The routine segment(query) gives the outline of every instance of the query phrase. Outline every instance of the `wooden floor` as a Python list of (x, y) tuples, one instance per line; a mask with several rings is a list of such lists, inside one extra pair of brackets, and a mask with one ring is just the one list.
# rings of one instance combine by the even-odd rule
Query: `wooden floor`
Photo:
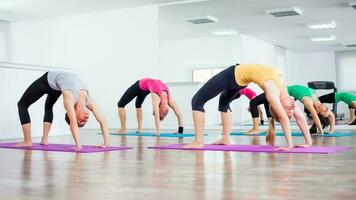
[[(336, 138), (315, 138), (314, 142), (318, 145), (336, 145), (353, 146), (353, 150), (349, 151), (326, 155), (306, 154), (278, 154), (256, 153), (155, 150), (146, 149), (149, 145), (182, 143), (191, 142), (192, 138), (179, 139), (175, 138), (133, 137), (111, 136), (111, 145), (133, 146), (132, 150), (103, 153), (81, 154), (56, 152), (28, 151), (8, 149), (0, 149), (0, 200), (50, 200), (59, 199), (78, 200), (137, 199), (156, 200), (179, 199), (183, 200), (198, 199), (226, 200), (241, 199), (289, 199), (356, 199), (356, 136)], [(264, 137), (232, 136), (234, 143), (245, 144), (264, 144)], [(101, 144), (101, 136), (91, 131), (86, 131), (81, 134), (82, 144)], [(51, 143), (72, 143), (72, 138), (68, 136), (50, 137)], [(211, 142), (219, 136), (217, 131), (208, 131), (209, 136), (205, 137), (206, 142)], [(277, 143), (285, 144), (284, 137), (277, 137)], [(300, 143), (303, 137), (294, 137), (295, 143)]]

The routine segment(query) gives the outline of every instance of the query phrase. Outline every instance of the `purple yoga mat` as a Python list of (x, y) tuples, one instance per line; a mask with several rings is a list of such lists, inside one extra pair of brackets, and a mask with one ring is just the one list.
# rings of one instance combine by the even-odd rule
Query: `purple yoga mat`
[(304, 153), (323, 154), (336, 153), (334, 152), (350, 150), (353, 148), (349, 147), (338, 146), (334, 147), (327, 147), (317, 146), (306, 148), (294, 148), (288, 151), (280, 151), (276, 150), (277, 146), (261, 145), (209, 145), (205, 145), (204, 148), (188, 149), (184, 149), (181, 147), (185, 144), (174, 144), (172, 145), (166, 145), (150, 147), (147, 148), (156, 149), (181, 150), (195, 150), (218, 151), (227, 151), (250, 152), (255, 152), (278, 153)]
[(53, 151), (65, 152), (84, 153), (104, 152), (109, 151), (114, 151), (130, 149), (133, 147), (114, 147), (100, 148), (95, 147), (97, 146), (89, 145), (82, 145), (84, 149), (78, 150), (71, 150), (70, 148), (74, 147), (74, 145), (64, 144), (57, 144), (41, 145), (37, 143), (33, 143), (33, 147), (18, 147), (14, 146), (18, 143), (11, 142), (13, 143), (0, 143), (0, 148), (10, 148), (14, 149), (31, 150)]

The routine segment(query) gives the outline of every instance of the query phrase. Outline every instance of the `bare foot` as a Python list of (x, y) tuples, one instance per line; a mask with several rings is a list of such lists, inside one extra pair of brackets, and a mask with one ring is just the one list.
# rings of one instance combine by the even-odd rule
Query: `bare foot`
[(46, 145), (44, 146), (48, 145), (48, 143), (47, 139), (42, 138), (41, 141), (40, 145), (41, 144), (42, 145)]
[(71, 150), (80, 150), (84, 148), (80, 145), (81, 146), (76, 146), (69, 149)]
[(21, 147), (28, 147), (32, 146), (32, 142), (22, 142), (17, 144), (14, 146)]
[(286, 147), (280, 147), (275, 149), (278, 151), (288, 151), (294, 148), (292, 147), (288, 147), (290, 146)]
[(261, 132), (257, 129), (252, 129), (248, 131), (244, 134), (258, 134)]
[(138, 129), (137, 131), (136, 129), (136, 133), (142, 133), (142, 129)]
[(186, 149), (201, 148), (205, 147), (204, 146), (204, 144), (196, 141), (195, 142), (188, 144), (185, 145), (181, 148)]
[(218, 145), (230, 145), (230, 141), (227, 139), (222, 138), (222, 139), (216, 141), (211, 144)]

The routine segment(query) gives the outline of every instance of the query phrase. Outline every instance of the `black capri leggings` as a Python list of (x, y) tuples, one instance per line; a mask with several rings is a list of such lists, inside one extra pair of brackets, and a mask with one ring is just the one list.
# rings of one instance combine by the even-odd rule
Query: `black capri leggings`
[(252, 118), (257, 118), (259, 117), (258, 106), (262, 104), (264, 104), (265, 110), (266, 110), (266, 114), (268, 118), (271, 118), (271, 115), (269, 109), (269, 104), (265, 95), (265, 93), (263, 93), (257, 96), (253, 99), (250, 102), (250, 106), (251, 114)]
[(329, 94), (323, 95), (319, 97), (318, 97), (321, 103), (335, 103), (335, 93), (331, 93)]
[(48, 82), (47, 78), (48, 72), (46, 72), (46, 73), (30, 85), (26, 90), (19, 101), (17, 105), (18, 105), (18, 110), (21, 123), (23, 125), (31, 122), (30, 117), (28, 110), (29, 106), (31, 105), (39, 99), (45, 94), (47, 94), (47, 97), (45, 103), (45, 108), (44, 117), (43, 121), (46, 122), (52, 123), (53, 119), (53, 106), (60, 96), (62, 94), (61, 91), (57, 91), (51, 88)]
[[(323, 103), (335, 103), (335, 93), (333, 92), (334, 93), (327, 94), (319, 97), (320, 102)], [(348, 108), (351, 109), (353, 108), (352, 105), (348, 105)], [(355, 112), (356, 114), (356, 111)]]
[(117, 104), (119, 108), (123, 108), (136, 97), (135, 107), (137, 108), (141, 108), (144, 101), (147, 95), (151, 92), (142, 90), (139, 86), (139, 81), (137, 81), (131, 86), (127, 89)]
[(219, 100), (219, 105), (218, 109), (222, 112), (227, 112), (228, 109), (230, 109), (229, 105), (232, 101), (240, 96), (238, 91), (246, 87), (247, 86), (239, 86), (236, 81), (234, 71), (236, 66), (232, 66), (224, 70), (214, 76), (203, 85), (194, 96), (191, 103), (192, 107), (192, 110), (198, 111), (205, 112), (204, 107), (205, 103), (216, 96), (221, 93)]

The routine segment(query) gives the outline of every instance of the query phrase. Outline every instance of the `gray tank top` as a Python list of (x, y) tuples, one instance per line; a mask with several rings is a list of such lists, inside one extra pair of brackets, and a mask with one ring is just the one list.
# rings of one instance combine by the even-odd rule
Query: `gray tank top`
[(87, 87), (78, 75), (72, 73), (61, 71), (49, 71), (47, 76), (48, 82), (51, 88), (57, 91), (68, 90), (72, 93), (75, 99), (75, 103), (77, 101), (80, 93), (80, 90), (84, 90), (88, 91)]

